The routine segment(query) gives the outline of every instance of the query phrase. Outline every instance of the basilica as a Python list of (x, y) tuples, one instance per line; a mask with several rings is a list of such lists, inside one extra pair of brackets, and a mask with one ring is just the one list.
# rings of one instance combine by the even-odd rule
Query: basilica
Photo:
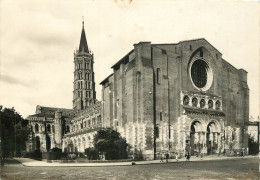
[(102, 88), (102, 97), (100, 101), (96, 100), (94, 64), (93, 52), (89, 51), (83, 23), (79, 47), (74, 53), (74, 74), (73, 109), (37, 106), (35, 114), (27, 117), (32, 131), (31, 139), (27, 143), (27, 151), (38, 149), (44, 152), (56, 147), (66, 152), (83, 152), (87, 148), (93, 146), (93, 137), (98, 129), (110, 127), (118, 131), (131, 147), (131, 152), (140, 151), (145, 159), (155, 159), (157, 154), (162, 152), (177, 153), (181, 155), (188, 151), (192, 154), (201, 153), (205, 155), (216, 154), (229, 154), (243, 150), (247, 153), (248, 145), (248, 135), (247, 130), (249, 119), (249, 90), (247, 82), (247, 72), (243, 69), (237, 69), (222, 58), (222, 54), (204, 38), (169, 44), (153, 44), (149, 42), (141, 42), (134, 44), (133, 49), (112, 66), (112, 74), (105, 78), (100, 84)]

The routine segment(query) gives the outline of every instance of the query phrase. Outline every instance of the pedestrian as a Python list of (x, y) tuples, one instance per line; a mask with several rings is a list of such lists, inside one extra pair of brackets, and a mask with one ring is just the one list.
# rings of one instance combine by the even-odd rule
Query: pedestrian
[(164, 162), (163, 159), (163, 154), (161, 152), (160, 161), (160, 162)]
[(177, 162), (178, 160), (178, 153), (177, 152), (175, 157)]
[(189, 161), (190, 157), (190, 155), (188, 151), (185, 156), (186, 157), (186, 161)]
[(242, 157), (244, 157), (244, 149), (242, 149), (241, 154)]
[(135, 161), (133, 159), (132, 161), (132, 165), (136, 165)]
[(200, 159), (202, 160), (203, 157), (203, 153), (200, 153)]
[(167, 151), (165, 155), (166, 157), (166, 163), (168, 163), (169, 155)]

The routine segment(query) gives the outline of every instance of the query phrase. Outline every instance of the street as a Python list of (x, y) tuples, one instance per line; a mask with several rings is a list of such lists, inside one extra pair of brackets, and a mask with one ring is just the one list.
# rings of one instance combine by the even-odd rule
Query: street
[(205, 160), (194, 162), (174, 162), (166, 164), (156, 164), (144, 165), (124, 166), (102, 167), (26, 167), (20, 164), (10, 163), (5, 164), (1, 171), (1, 179), (6, 180), (17, 179), (15, 180), (26, 179), (30, 180), (41, 179), (179, 179), (249, 179), (259, 179), (259, 160), (257, 156), (254, 158), (244, 158), (225, 160), (203, 161)]

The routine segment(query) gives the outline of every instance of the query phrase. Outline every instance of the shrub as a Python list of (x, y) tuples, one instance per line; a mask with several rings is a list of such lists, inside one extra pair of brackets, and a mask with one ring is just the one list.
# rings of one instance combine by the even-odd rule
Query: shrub
[(41, 154), (40, 150), (36, 150), (32, 152), (27, 152), (25, 155), (26, 158), (36, 159), (37, 160), (41, 160), (42, 158), (42, 152)]
[(67, 153), (62, 153), (62, 150), (58, 148), (53, 148), (50, 153), (49, 151), (48, 154), (47, 159), (50, 160), (58, 160), (62, 158), (63, 157), (67, 157)]
[(96, 148), (87, 148), (85, 149), (85, 153), (87, 156), (88, 160), (96, 160), (98, 157), (98, 152), (94, 149)]

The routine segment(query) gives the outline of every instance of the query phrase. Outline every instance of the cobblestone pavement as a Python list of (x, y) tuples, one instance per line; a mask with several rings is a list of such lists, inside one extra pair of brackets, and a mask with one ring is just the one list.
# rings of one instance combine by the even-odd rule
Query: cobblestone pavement
[(28, 179), (26, 180), (51, 179), (105, 179), (156, 179), (181, 179), (225, 179), (229, 180), (234, 179), (259, 179), (259, 161), (258, 156), (254, 158), (238, 158), (222, 160), (179, 162), (174, 162), (170, 163), (141, 165), (129, 166), (119, 166), (97, 167), (27, 167), (20, 164), (6, 164), (1, 170), (1, 179), (5, 180), (9, 180), (13, 179), (17, 180)]

